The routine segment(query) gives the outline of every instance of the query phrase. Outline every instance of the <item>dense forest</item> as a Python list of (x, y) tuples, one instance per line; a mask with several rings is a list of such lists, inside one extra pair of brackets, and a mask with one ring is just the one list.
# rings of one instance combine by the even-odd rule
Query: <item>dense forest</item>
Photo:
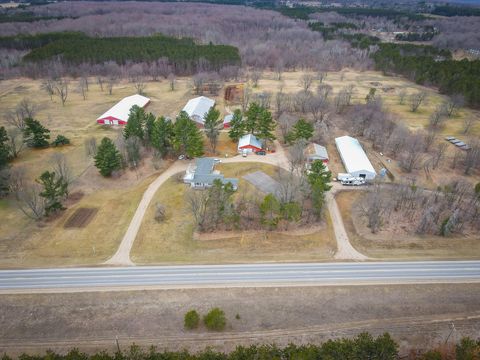
[[(209, 348), (197, 353), (191, 353), (186, 350), (180, 351), (157, 351), (156, 347), (151, 347), (149, 351), (145, 351), (138, 346), (132, 345), (129, 350), (124, 352), (118, 351), (113, 355), (105, 352), (89, 355), (74, 349), (64, 355), (59, 354), (49, 351), (44, 355), (29, 356), (25, 354), (20, 356), (20, 360), (127, 360), (131, 359), (140, 360), (236, 360), (275, 359), (292, 360), (296, 359), (327, 360), (364, 360), (368, 359), (385, 360), (394, 360), (399, 358), (398, 344), (386, 333), (375, 338), (368, 333), (361, 333), (352, 339), (345, 338), (328, 341), (320, 345), (313, 344), (299, 345), (291, 344), (283, 348), (273, 345), (264, 345), (238, 346), (230, 353), (219, 352)], [(412, 351), (408, 358), (414, 360), (455, 359), (460, 360), (477, 359), (480, 351), (480, 342), (464, 337), (456, 346), (452, 347), (443, 346), (440, 350), (433, 349), (428, 351)], [(13, 359), (4, 354), (3, 360)]]
[(384, 8), (358, 8), (354, 7), (326, 8), (298, 7), (293, 8), (283, 7), (277, 9), (284, 15), (295, 19), (308, 20), (310, 15), (319, 12), (330, 12), (332, 11), (345, 16), (354, 17), (360, 16), (381, 17), (393, 20), (397, 20), (401, 18), (405, 18), (409, 20), (425, 20), (426, 18), (424, 15)]
[(450, 17), (455, 16), (480, 16), (480, 8), (469, 7), (465, 6), (459, 6), (446, 5), (442, 6), (436, 6), (432, 13), (433, 14), (437, 15)]
[(167, 58), (174, 68), (176, 73), (190, 74), (196, 71), (196, 65), (198, 61), (207, 61), (209, 70), (217, 70), (224, 66), (240, 64), (240, 57), (237, 47), (222, 45), (199, 45), (189, 38), (177, 38), (160, 35), (145, 37), (118, 37), (100, 38), (90, 37), (81, 33), (68, 32), (60, 33), (41, 34), (32, 36), (21, 35), (17, 36), (0, 38), (0, 47), (20, 49), (33, 49), (22, 60), (26, 62), (41, 62), (59, 57), (68, 64), (80, 64), (84, 63), (97, 64), (113, 61), (122, 65), (130, 61), (135, 62), (145, 62), (154, 61), (163, 58)]
[(480, 77), (480, 60), (470, 61), (465, 59), (460, 61), (452, 60), (449, 52), (445, 50), (441, 50), (430, 46), (418, 46), (410, 44), (401, 44), (383, 43), (379, 45), (379, 50), (372, 55), (377, 70), (381, 70), (385, 73), (394, 73), (403, 75), (416, 82), (422, 84), (437, 86), (440, 92), (446, 94), (462, 94), (469, 105), (476, 108), (480, 107), (480, 83), (478, 80)]
[(31, 12), (8, 12), (6, 13), (0, 13), (0, 23), (21, 22), (31, 22), (45, 20), (60, 20), (68, 17), (60, 16), (38, 16)]

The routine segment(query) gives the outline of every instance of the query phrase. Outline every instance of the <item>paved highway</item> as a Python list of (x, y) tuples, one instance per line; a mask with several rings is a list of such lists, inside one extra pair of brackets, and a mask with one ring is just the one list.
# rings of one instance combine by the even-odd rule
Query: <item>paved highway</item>
[(78, 289), (101, 290), (113, 288), (130, 289), (134, 287), (144, 288), (151, 287), (183, 287), (265, 285), (295, 285), (316, 284), (320, 285), (343, 284), (378, 284), (401, 283), (450, 282), (480, 282), (480, 261), (433, 261), (429, 262), (373, 262), (351, 263), (307, 263), (224, 265), (123, 267), (115, 268), (70, 268), (52, 269), (6, 270), (0, 271), (0, 293), (52, 290), (61, 291), (74, 291)]

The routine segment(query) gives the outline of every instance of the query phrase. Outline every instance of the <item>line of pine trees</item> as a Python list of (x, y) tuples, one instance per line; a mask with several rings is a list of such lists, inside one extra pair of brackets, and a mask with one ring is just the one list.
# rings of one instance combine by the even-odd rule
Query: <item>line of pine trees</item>
[[(313, 344), (299, 345), (291, 344), (285, 347), (280, 347), (276, 345), (264, 345), (238, 346), (232, 351), (228, 353), (216, 351), (211, 348), (195, 353), (191, 353), (186, 350), (178, 351), (157, 351), (156, 347), (151, 347), (147, 352), (136, 345), (132, 345), (127, 352), (118, 351), (114, 354), (110, 354), (104, 351), (91, 355), (83, 353), (76, 349), (71, 350), (66, 354), (58, 354), (50, 350), (44, 355), (31, 355), (23, 354), (18, 358), (24, 360), (47, 360), (51, 359), (60, 360), (126, 360), (130, 359), (143, 360), (239, 360), (272, 359), (292, 360), (296, 359), (313, 360), (393, 360), (400, 359), (398, 345), (387, 332), (375, 338), (368, 333), (361, 333), (353, 338), (344, 338), (328, 341), (320, 345)], [(422, 353), (411, 354), (408, 358), (414, 360), (440, 360), (444, 359), (467, 360), (478, 359), (480, 352), (480, 341), (475, 341), (469, 338), (464, 338), (446, 354), (446, 350), (442, 348), (442, 351), (433, 349)], [(4, 355), (2, 360), (13, 360), (9, 355)]]

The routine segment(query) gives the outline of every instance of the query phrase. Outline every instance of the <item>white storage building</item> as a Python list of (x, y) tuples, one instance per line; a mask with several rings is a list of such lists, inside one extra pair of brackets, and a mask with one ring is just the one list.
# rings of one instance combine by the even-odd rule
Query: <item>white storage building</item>
[(360, 177), (368, 180), (372, 180), (376, 177), (376, 172), (368, 158), (359, 141), (356, 139), (349, 136), (343, 136), (335, 139), (336, 146), (340, 155), (345, 168), (348, 173), (355, 177)]
[(128, 122), (128, 118), (131, 108), (136, 105), (143, 108), (149, 104), (150, 99), (138, 94), (126, 97), (121, 100), (97, 119), (97, 123), (101, 124), (110, 125), (124, 125)]
[(203, 126), (204, 124), (204, 117), (207, 112), (215, 105), (215, 100), (211, 99), (204, 96), (199, 96), (201, 97), (194, 98), (188, 101), (183, 110), (187, 113), (191, 120), (195, 121), (198, 125)]

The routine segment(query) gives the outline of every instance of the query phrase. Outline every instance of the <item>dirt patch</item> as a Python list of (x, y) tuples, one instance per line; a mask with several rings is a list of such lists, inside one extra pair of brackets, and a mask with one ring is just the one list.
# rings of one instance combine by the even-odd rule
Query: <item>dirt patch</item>
[(250, 173), (243, 176), (243, 178), (249, 182), (262, 192), (266, 194), (276, 194), (280, 186), (278, 182), (274, 179), (268, 175), (261, 171), (255, 171), (257, 172)]
[(243, 97), (243, 84), (238, 84), (234, 85), (230, 85), (225, 88), (224, 96), (224, 100), (231, 103), (239, 103), (242, 101)]
[(82, 228), (88, 225), (97, 213), (99, 208), (78, 208), (73, 214), (64, 224), (64, 228)]

